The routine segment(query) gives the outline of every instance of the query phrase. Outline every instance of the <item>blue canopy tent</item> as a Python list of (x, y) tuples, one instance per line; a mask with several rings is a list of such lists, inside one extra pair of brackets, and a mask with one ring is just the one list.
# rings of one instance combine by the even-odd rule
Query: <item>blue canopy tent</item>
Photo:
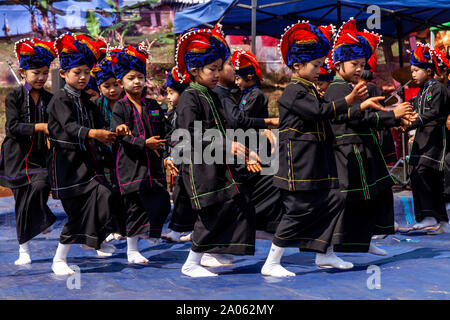
[[(264, 0), (212, 0), (207, 3), (191, 7), (175, 14), (174, 33), (180, 33), (192, 27), (205, 26), (210, 26), (218, 22), (222, 24), (227, 34), (241, 34), (252, 35), (252, 47), (255, 51), (255, 36), (260, 34), (278, 37), (283, 33), (285, 27), (300, 20), (309, 20), (312, 24), (320, 25), (333, 23), (338, 25), (352, 17), (356, 19), (358, 27), (369, 29), (366, 22), (374, 13), (367, 9), (372, 5), (378, 6), (381, 19), (380, 29), (373, 29), (378, 33), (399, 39), (416, 30), (421, 30), (432, 26), (444, 28), (443, 22), (450, 21), (450, 0), (424, 0), (420, 2), (413, 0), (337, 0), (323, 0), (319, 1), (301, 0), (282, 0), (278, 1)], [(403, 42), (399, 41), (400, 50)]]

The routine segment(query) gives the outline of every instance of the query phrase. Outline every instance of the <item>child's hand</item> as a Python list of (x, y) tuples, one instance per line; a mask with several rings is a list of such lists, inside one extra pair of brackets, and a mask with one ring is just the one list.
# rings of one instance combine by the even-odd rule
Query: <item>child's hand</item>
[(402, 103), (393, 109), (394, 114), (396, 119), (402, 118), (412, 113), (412, 107), (410, 103), (408, 102), (404, 102)]
[(262, 168), (260, 163), (260, 159), (257, 153), (253, 151), (251, 151), (249, 152), (249, 156), (250, 157), (246, 158), (246, 166), (247, 170), (253, 173), (255, 173), (260, 172)]
[(124, 135), (131, 136), (132, 136), (131, 130), (129, 129), (127, 125), (124, 124), (120, 124), (122, 125), (117, 126), (115, 131), (117, 135), (126, 136)]
[(158, 151), (156, 150), (160, 149), (164, 149), (165, 144), (167, 140), (165, 139), (160, 139), (160, 136), (153, 136), (149, 138), (147, 138), (145, 143), (146, 147), (147, 147), (155, 152), (158, 157), (160, 157), (160, 155)]
[(279, 122), (279, 118), (266, 118), (265, 120), (265, 124), (268, 126), (278, 126)]
[(90, 129), (88, 133), (88, 138), (91, 138), (99, 141), (107, 145), (114, 142), (116, 140), (117, 134), (114, 132), (102, 129)]
[(48, 126), (48, 124), (46, 123), (36, 123), (35, 126), (35, 132), (43, 132), (48, 135), (49, 135)]
[(233, 141), (231, 145), (231, 153), (235, 156), (239, 157), (240, 158), (247, 158), (248, 153), (248, 149), (243, 145), (240, 143), (236, 141)]
[(377, 97), (373, 97), (368, 99), (364, 101), (360, 104), (361, 111), (362, 111), (368, 108), (371, 108), (375, 110), (381, 111), (385, 111), (386, 112), (390, 110), (386, 108), (378, 102), (386, 98), (383, 96), (379, 96)]
[(164, 165), (166, 169), (167, 172), (172, 175), (177, 176), (178, 174), (178, 170), (174, 163), (171, 159), (165, 159), (164, 161)]
[(367, 86), (366, 86), (365, 82), (358, 82), (354, 87), (350, 95), (352, 95), (353, 100), (352, 103), (358, 100), (364, 100), (367, 98), (368, 94)]

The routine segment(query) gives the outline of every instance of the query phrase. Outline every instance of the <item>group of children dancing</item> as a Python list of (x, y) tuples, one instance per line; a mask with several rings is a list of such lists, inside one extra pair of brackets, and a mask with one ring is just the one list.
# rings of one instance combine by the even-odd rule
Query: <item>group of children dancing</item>
[[(367, 252), (378, 255), (388, 254), (370, 242), (375, 234), (394, 234), (393, 180), (387, 168), (376, 131), (397, 126), (405, 131), (416, 129), (409, 162), (412, 167), (411, 180), (418, 230), (439, 223), (441, 232), (449, 230), (444, 198), (444, 169), (447, 139), (446, 120), (449, 113), (448, 90), (434, 76), (447, 77), (450, 63), (442, 52), (420, 44), (410, 56), (412, 78), (421, 89), (414, 101), (402, 103), (390, 110), (383, 106), (383, 97), (361, 80), (362, 73), (376, 69), (376, 50), (382, 38), (376, 33), (357, 30), (355, 19), (350, 19), (336, 32), (333, 26), (315, 26), (306, 21), (289, 26), (281, 37), (280, 48), (283, 61), (292, 71), (292, 79), (278, 100), (279, 118), (269, 117), (267, 99), (261, 90), (262, 72), (254, 54), (240, 49), (231, 52), (220, 27), (188, 30), (179, 37), (175, 56), (176, 64), (166, 79), (167, 98), (172, 106), (167, 115), (146, 93), (146, 72), (149, 53), (145, 44), (111, 49), (104, 40), (66, 33), (51, 43), (34, 38), (17, 41), (15, 48), (24, 84), (6, 97), (6, 137), (2, 145), (0, 164), (0, 184), (13, 190), (19, 250), (16, 266), (31, 263), (30, 242), (37, 235), (48, 232), (56, 219), (47, 205), (49, 194), (60, 200), (68, 218), (61, 234), (52, 265), (53, 272), (58, 275), (74, 274), (66, 262), (71, 246), (77, 244), (104, 257), (111, 257), (116, 249), (111, 240), (126, 240), (128, 263), (145, 264), (149, 261), (139, 251), (139, 238), (158, 244), (161, 237), (171, 241), (190, 240), (193, 244), (180, 272), (191, 277), (217, 276), (209, 267), (232, 265), (234, 255), (254, 255), (256, 238), (271, 240), (272, 245), (261, 271), (264, 276), (287, 277), (296, 275), (280, 265), (285, 248), (292, 247), (316, 253), (315, 263), (322, 268), (352, 269), (353, 264), (338, 257), (337, 252)], [(263, 175), (259, 149), (230, 137), (228, 129), (256, 130), (279, 155), (279, 169), (274, 175)], [(58, 56), (65, 85), (52, 95), (44, 89), (52, 61)], [(198, 162), (193, 159), (213, 148), (228, 152), (241, 161)], [(198, 143), (201, 148), (190, 148), (181, 162), (174, 158), (174, 152), (183, 141), (173, 139), (176, 129), (188, 132), (188, 143)], [(171, 211), (171, 196), (167, 190), (167, 174), (173, 177), (173, 205), (168, 234), (161, 235), (163, 226)], [(203, 139), (195, 142), (199, 122), (203, 131), (216, 129), (222, 139)], [(241, 91), (241, 99), (237, 102), (230, 91), (235, 83)], [(280, 131), (277, 140), (271, 131), (274, 126)], [(99, 92), (98, 98), (89, 94), (89, 90)]]

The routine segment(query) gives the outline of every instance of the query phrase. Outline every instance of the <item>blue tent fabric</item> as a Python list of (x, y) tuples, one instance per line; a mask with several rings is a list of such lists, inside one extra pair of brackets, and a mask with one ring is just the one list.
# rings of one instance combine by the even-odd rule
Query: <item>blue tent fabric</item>
[[(393, 0), (341, 0), (341, 21), (346, 21), (351, 17), (355, 17), (359, 27), (369, 29), (365, 22), (373, 13), (367, 13), (367, 6), (376, 5), (381, 8), (381, 30), (373, 29), (373, 31), (389, 36), (397, 37), (399, 31), (403, 35), (426, 28), (425, 20), (429, 20), (430, 25), (439, 24), (450, 21), (450, 0), (424, 0), (420, 2), (412, 0), (399, 1)], [(329, 0), (313, 1), (307, 0), (296, 2), (289, 2), (281, 5), (265, 7), (274, 3), (270, 0), (258, 0), (259, 8), (256, 15), (257, 23), (257, 34), (280, 36), (284, 31), (285, 27), (300, 20), (308, 20), (312, 23), (323, 25), (332, 23), (336, 24), (338, 19), (337, 0)], [(251, 34), (251, 10), (238, 6), (240, 5), (251, 6), (251, 0), (236, 0), (237, 5), (233, 7), (235, 0), (212, 0), (207, 3), (191, 7), (175, 14), (174, 33), (180, 33), (190, 28), (210, 24), (214, 24), (226, 13), (225, 17), (221, 22), (227, 34)], [(399, 29), (395, 15), (399, 18), (400, 27)]]

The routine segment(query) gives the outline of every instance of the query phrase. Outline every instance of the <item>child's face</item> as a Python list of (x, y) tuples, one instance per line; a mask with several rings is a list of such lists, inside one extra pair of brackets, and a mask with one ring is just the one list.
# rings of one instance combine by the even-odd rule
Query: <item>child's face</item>
[(364, 71), (364, 68), (366, 63), (365, 58), (359, 58), (361, 59), (349, 60), (351, 61), (340, 62), (336, 63), (335, 67), (337, 72), (345, 81), (357, 84), (360, 81), (362, 72)]
[(91, 101), (95, 102), (99, 97), (99, 93), (96, 91), (92, 89), (88, 89), (87, 91), (86, 89), (86, 93), (87, 93), (91, 96), (90, 99)]
[(236, 75), (235, 80), (236, 85), (238, 86), (241, 91), (255, 84), (255, 82), (252, 77), (252, 75), (248, 75), (248, 78), (246, 79), (238, 75)]
[(109, 78), (109, 79), (102, 83), (99, 87), (101, 94), (111, 101), (118, 101), (120, 98), (123, 90), (122, 88), (115, 78)]
[(299, 63), (294, 63), (293, 68), (294, 66), (294, 73), (298, 76), (312, 82), (316, 82), (317, 81), (320, 74), (320, 68), (323, 64), (325, 60), (325, 56), (308, 62), (303, 64)]
[(431, 76), (431, 71), (430, 69), (426, 69), (420, 68), (416, 66), (412, 65), (411, 68), (411, 72), (412, 78), (414, 83), (420, 86), (424, 84)]
[(145, 85), (145, 75), (135, 70), (130, 70), (120, 81), (121, 86), (125, 91), (125, 92), (134, 96), (141, 95)]
[(89, 82), (90, 74), (90, 69), (87, 65), (83, 65), (78, 67), (72, 68), (68, 70), (60, 70), (60, 73), (61, 77), (65, 79), (65, 82), (74, 88), (81, 91), (85, 89)]
[(235, 80), (235, 71), (233, 65), (232, 66), (231, 55), (225, 62), (223, 65), (222, 69), (220, 72), (220, 81), (223, 83), (228, 85), (233, 83)]
[(176, 107), (178, 104), (180, 94), (175, 90), (169, 87), (167, 87), (167, 98), (169, 102), (172, 106), (172, 107)]
[(32, 86), (33, 89), (39, 90), (43, 88), (48, 78), (49, 72), (49, 68), (46, 66), (36, 69), (28, 69), (30, 70), (20, 69), (19, 71), (22, 77), (28, 84)]
[(317, 89), (322, 98), (325, 93), (330, 84), (330, 82), (326, 81), (317, 81), (316, 84)]
[(191, 72), (194, 77), (195, 81), (199, 84), (211, 89), (215, 88), (219, 80), (220, 72), (222, 69), (222, 59), (219, 59), (207, 65), (206, 65), (201, 68), (192, 68), (190, 72)]

